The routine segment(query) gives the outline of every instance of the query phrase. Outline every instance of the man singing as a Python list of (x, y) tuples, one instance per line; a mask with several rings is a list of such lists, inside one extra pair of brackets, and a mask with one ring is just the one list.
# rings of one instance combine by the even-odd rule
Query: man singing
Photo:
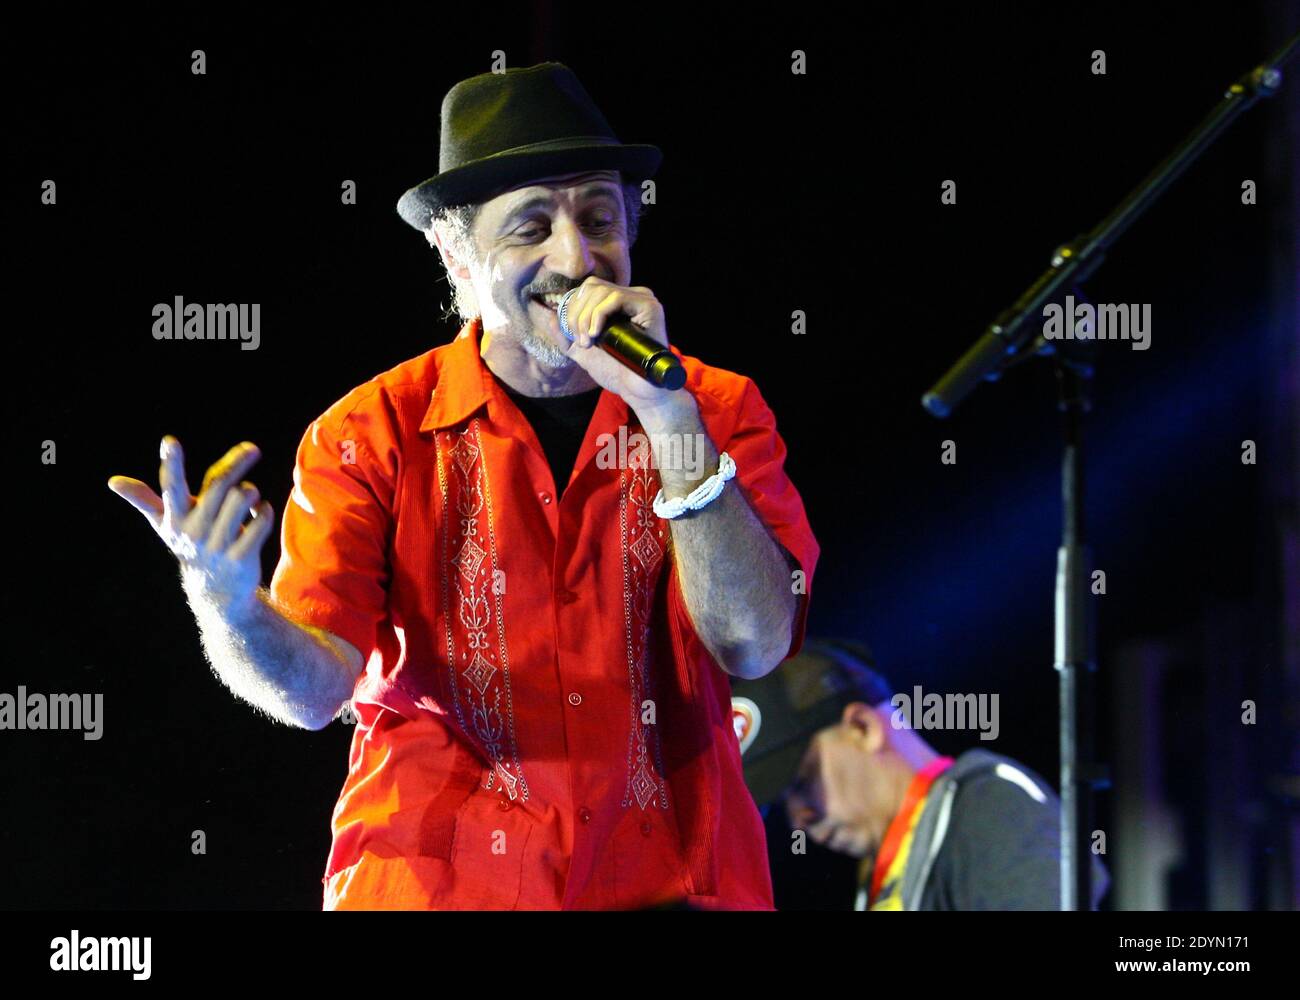
[[(653, 145), (623, 145), (570, 69), (549, 63), (473, 77), (454, 86), (442, 104), (439, 173), (403, 194), (397, 211), (438, 249), (464, 323), (456, 339), (358, 385), (313, 422), (301, 440), (281, 533), (281, 556), (269, 589), (260, 588), (259, 554), (274, 513), (242, 477), (259, 455), (246, 443), (212, 467), (199, 497), (190, 497), (178, 441), (164, 438), (160, 498), (140, 481), (115, 476), (109, 485), (141, 510), (173, 550), (212, 665), (235, 694), (288, 724), (322, 729), (350, 702), (356, 725), (323, 883), (325, 909), (594, 909), (684, 905), (713, 909), (773, 907), (762, 823), (744, 782), (730, 707), (730, 677), (759, 678), (801, 647), (818, 546), (783, 464), (787, 449), (754, 382), (671, 349), (688, 375), (682, 390), (662, 389), (619, 362), (595, 342), (610, 318), (624, 318), (667, 346), (666, 311), (649, 288), (629, 284), (642, 181), (656, 172), (662, 155)], [(572, 341), (560, 328), (554, 304), (573, 288), (566, 311)]]

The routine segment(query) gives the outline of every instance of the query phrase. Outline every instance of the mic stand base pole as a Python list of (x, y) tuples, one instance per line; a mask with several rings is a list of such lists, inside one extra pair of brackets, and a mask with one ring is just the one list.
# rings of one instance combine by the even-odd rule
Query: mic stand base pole
[(1092, 909), (1092, 867), (1088, 853), (1093, 827), (1093, 794), (1096, 771), (1093, 761), (1093, 682), (1095, 670), (1090, 552), (1086, 544), (1083, 521), (1084, 481), (1082, 454), (1082, 416), (1090, 408), (1085, 392), (1086, 380), (1080, 369), (1058, 355), (1055, 360), (1065, 434), (1062, 468), (1063, 531), (1058, 557), (1055, 597), (1055, 669), (1059, 674), (1060, 788), (1060, 882), (1062, 910)]

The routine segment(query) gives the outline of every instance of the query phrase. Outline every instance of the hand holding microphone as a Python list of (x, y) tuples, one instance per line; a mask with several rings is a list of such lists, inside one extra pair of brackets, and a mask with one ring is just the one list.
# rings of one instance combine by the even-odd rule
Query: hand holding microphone
[(653, 301), (649, 289), (642, 287), (625, 289), (589, 278), (582, 286), (572, 289), (564, 295), (557, 309), (560, 330), (571, 343), (576, 340), (574, 327), (577, 318), (571, 311), (574, 295), (594, 282), (607, 285), (612, 291), (604, 300), (585, 310), (600, 328), (592, 338), (594, 344), (655, 386), (671, 390), (678, 390), (685, 384), (686, 373), (680, 362), (668, 348), (645, 333), (623, 313), (612, 313), (602, 318), (601, 313), (605, 307), (613, 308), (618, 303), (610, 301), (625, 293), (642, 293)]

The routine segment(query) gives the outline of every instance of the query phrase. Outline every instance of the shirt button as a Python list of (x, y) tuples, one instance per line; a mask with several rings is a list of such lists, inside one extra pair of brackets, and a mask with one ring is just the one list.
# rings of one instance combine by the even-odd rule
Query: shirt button
[(543, 503), (549, 505), (552, 501), (552, 497), (550, 493), (545, 491), (543, 491), (538, 494)]
[(571, 692), (568, 696), (568, 700), (571, 705), (575, 707), (579, 706), (582, 702), (582, 698), (580, 694), (576, 692)]
[(589, 822), (591, 818), (591, 812), (588, 808), (584, 807), (579, 810), (579, 818), (584, 824)]
[(509, 811), (512, 807), (512, 803), (506, 799), (498, 799), (498, 806), (501, 811)]
[(650, 836), (652, 829), (652, 824), (647, 820), (643, 820), (640, 826), (641, 832), (646, 836)]
[(579, 599), (579, 595), (575, 592), (570, 590), (562, 590), (559, 595), (561, 603), (565, 605), (570, 605), (574, 603)]

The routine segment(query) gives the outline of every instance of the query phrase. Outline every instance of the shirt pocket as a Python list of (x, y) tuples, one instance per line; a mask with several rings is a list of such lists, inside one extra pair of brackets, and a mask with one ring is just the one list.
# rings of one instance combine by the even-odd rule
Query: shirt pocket
[[(487, 794), (472, 796), (457, 816), (457, 831), (451, 861), (429, 856), (383, 857), (367, 851), (358, 862), (325, 879), (323, 910), (510, 910), (516, 907), (522, 883), (523, 861), (532, 827), (522, 809), (500, 810)], [(487, 800), (486, 817), (479, 816), (476, 803)]]
[(459, 909), (509, 910), (515, 908), (520, 894), (527, 846), (532, 829), (532, 821), (524, 808), (502, 808), (504, 800), (498, 792), (488, 792), (480, 787), (466, 799), (457, 813), (451, 862), (455, 907)]

